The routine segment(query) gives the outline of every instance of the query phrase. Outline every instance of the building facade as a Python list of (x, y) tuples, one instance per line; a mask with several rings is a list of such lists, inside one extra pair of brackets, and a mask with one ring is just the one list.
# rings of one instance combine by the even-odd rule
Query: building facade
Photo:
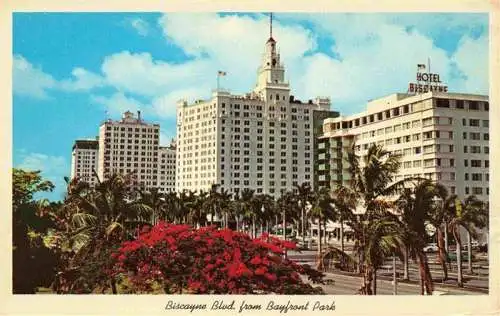
[(169, 146), (160, 146), (158, 152), (158, 160), (159, 170), (157, 186), (159, 188), (159, 192), (164, 193), (168, 193), (175, 192), (175, 182), (176, 178), (175, 174), (176, 162), (176, 151), (175, 144), (173, 143)]
[(177, 159), (176, 190), (208, 191), (213, 184), (217, 184), (231, 193), (236, 193), (245, 188), (254, 189), (256, 194), (264, 193), (279, 196), (282, 192), (293, 189), (294, 184), (309, 182), (314, 186), (314, 112), (319, 111), (329, 111), (331, 101), (327, 98), (318, 98), (302, 102), (291, 95), (289, 83), (285, 79), (285, 70), (276, 47), (276, 42), (271, 36), (265, 44), (265, 50), (257, 78), (257, 83), (253, 91), (244, 95), (234, 95), (226, 91), (216, 90), (210, 100), (203, 100), (189, 104), (181, 100), (177, 108)]
[(159, 124), (153, 124), (143, 121), (139, 111), (136, 118), (132, 112), (127, 111), (123, 114), (122, 119), (118, 121), (108, 120), (101, 124), (99, 131), (99, 176), (101, 180), (107, 180), (113, 173), (126, 174), (133, 174), (135, 184), (139, 187), (145, 189), (156, 187), (159, 179), (158, 175), (160, 168), (158, 160), (159, 160)]
[(395, 94), (368, 103), (367, 110), (359, 114), (326, 119), (323, 125), (323, 134), (320, 138), (330, 156), (324, 163), (324, 169), (328, 169), (328, 178), (325, 184), (332, 188), (340, 184), (349, 184), (350, 179), (346, 162), (347, 150), (354, 145), (355, 154), (364, 155), (371, 144), (381, 145), (388, 150), (401, 156), (401, 169), (395, 180), (397, 181), (410, 177), (422, 177), (436, 181), (444, 185), (450, 194), (455, 194), (462, 198), (472, 194), (483, 200), (487, 200), (489, 195), (489, 104), (487, 96), (467, 94), (436, 92), (415, 95), (403, 94)]
[(94, 186), (97, 182), (95, 174), (98, 170), (98, 161), (99, 143), (97, 139), (93, 140), (76, 140), (72, 148), (71, 171), (71, 179), (77, 178), (82, 181), (86, 182), (92, 186)]

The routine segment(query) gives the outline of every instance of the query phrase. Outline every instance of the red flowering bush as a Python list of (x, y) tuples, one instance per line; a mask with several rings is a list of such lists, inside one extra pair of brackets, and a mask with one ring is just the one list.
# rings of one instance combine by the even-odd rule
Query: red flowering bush
[(246, 234), (226, 229), (219, 230), (214, 227), (205, 227), (198, 229), (185, 225), (175, 225), (162, 222), (141, 234), (137, 240), (124, 242), (118, 250), (112, 254), (114, 264), (110, 274), (118, 279), (126, 279), (134, 288), (134, 292), (150, 292), (159, 285), (168, 293), (183, 293), (230, 294), (250, 294), (269, 293), (292, 294), (322, 294), (322, 289), (303, 282), (302, 274), (315, 283), (321, 283), (323, 274), (307, 266), (302, 266), (284, 258), (282, 253), (287, 249), (295, 249), (295, 244), (265, 235), (253, 240)]

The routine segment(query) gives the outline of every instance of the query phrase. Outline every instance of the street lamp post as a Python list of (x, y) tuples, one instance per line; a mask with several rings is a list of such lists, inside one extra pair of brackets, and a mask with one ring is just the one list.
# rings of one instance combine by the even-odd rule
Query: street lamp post
[(302, 204), (302, 203), (299, 199), (298, 203), (299, 207), (301, 210), (301, 228), (302, 242), (304, 246), (305, 244), (305, 233), (304, 216), (304, 210)]
[[(260, 227), (260, 233), (262, 236), (263, 232), (263, 224), (261, 220)], [(264, 205), (262, 205), (261, 210), (262, 215), (263, 215), (264, 215), (265, 211), (265, 209)], [(262, 218), (265, 217), (263, 216), (262, 216)]]
[(397, 295), (397, 279), (396, 262), (396, 257), (394, 253), (393, 256), (393, 295)]

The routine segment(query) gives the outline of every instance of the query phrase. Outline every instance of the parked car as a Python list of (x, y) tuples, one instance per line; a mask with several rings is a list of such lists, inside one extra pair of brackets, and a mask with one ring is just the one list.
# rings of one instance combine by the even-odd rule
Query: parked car
[(429, 244), (423, 248), (424, 252), (437, 252), (438, 250), (438, 246), (434, 243), (430, 243), (432, 244)]

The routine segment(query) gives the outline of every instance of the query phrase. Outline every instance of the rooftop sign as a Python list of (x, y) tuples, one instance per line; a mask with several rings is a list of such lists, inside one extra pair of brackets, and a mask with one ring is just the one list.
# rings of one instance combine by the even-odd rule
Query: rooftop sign
[(443, 84), (440, 79), (440, 75), (435, 73), (431, 73), (429, 68), (429, 72), (421, 72), (426, 70), (426, 66), (423, 64), (418, 64), (417, 66), (416, 83), (409, 83), (408, 89), (408, 93), (414, 93), (416, 94), (429, 92), (433, 91), (442, 92), (448, 92), (448, 88), (447, 85)]

